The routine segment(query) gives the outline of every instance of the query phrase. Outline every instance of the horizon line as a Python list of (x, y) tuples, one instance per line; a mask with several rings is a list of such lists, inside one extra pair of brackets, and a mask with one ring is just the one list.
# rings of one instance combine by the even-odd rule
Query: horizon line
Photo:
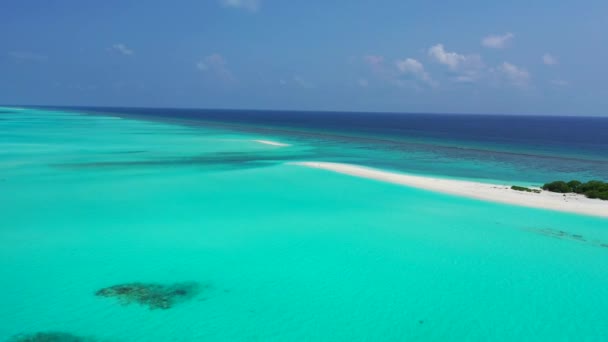
[(172, 107), (162, 106), (158, 107), (142, 106), (124, 106), (92, 105), (44, 105), (32, 104), (28, 105), (18, 104), (0, 104), (0, 107), (44, 108), (72, 108), (76, 109), (83, 108), (88, 108), (93, 109), (97, 108), (104, 109), (172, 109), (180, 110), (233, 111), (281, 112), (316, 113), (345, 113), (368, 114), (414, 115), (415, 114), (428, 115), (483, 116), (507, 116), (547, 117), (569, 117), (592, 118), (608, 118), (608, 114), (604, 115), (600, 114), (596, 115), (584, 114), (529, 114), (483, 113), (445, 112), (411, 112), (405, 111), (401, 112), (395, 111), (373, 111), (351, 110), (329, 110), (315, 109), (311, 110), (299, 109), (271, 109), (249, 108), (245, 109), (241, 108), (216, 108), (194, 107)]

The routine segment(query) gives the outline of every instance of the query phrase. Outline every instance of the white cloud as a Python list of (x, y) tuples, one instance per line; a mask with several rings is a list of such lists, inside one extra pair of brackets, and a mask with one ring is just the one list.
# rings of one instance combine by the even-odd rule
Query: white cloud
[(504, 62), (503, 64), (498, 67), (498, 71), (513, 85), (523, 87), (527, 86), (530, 78), (530, 74), (524, 69), (518, 67), (508, 62)]
[(494, 83), (499, 83), (506, 82), (509, 84), (524, 88), (528, 86), (531, 77), (528, 71), (510, 63), (505, 62), (497, 67), (493, 68), (486, 66), (479, 55), (475, 54), (467, 55), (447, 51), (442, 44), (437, 44), (429, 49), (428, 53), (431, 58), (437, 62), (447, 67), (453, 75), (451, 77), (452, 81), (462, 83), (469, 83), (483, 81)]
[(220, 3), (225, 7), (240, 9), (249, 10), (247, 11), (255, 12), (259, 9), (260, 5), (260, 1), (258, 0), (220, 0)]
[(513, 34), (509, 32), (503, 35), (491, 35), (483, 38), (481, 42), (483, 46), (490, 48), (500, 49), (508, 46), (511, 40), (515, 37), (514, 34)]
[(127, 45), (120, 43), (116, 43), (118, 44), (114, 44), (111, 49), (114, 51), (127, 56), (130, 56), (134, 54), (134, 51), (126, 46)]
[(7, 54), (16, 61), (19, 62), (33, 62), (38, 63), (47, 61), (47, 56), (42, 55), (26, 51), (12, 51)]
[(397, 60), (395, 64), (398, 70), (403, 74), (410, 75), (423, 82), (432, 86), (436, 86), (436, 83), (425, 70), (423, 64), (416, 60), (411, 58), (409, 58), (402, 60)]
[(469, 55), (465, 55), (454, 52), (446, 51), (445, 47), (441, 44), (434, 45), (427, 51), (430, 57), (437, 62), (448, 67), (455, 75), (452, 79), (457, 82), (474, 82), (481, 78), (484, 68), (484, 64), (480, 56), (475, 54)]
[(548, 53), (547, 53), (542, 56), (542, 60), (545, 65), (550, 65), (548, 66), (556, 65), (559, 63), (557, 58), (554, 56)]
[[(407, 86), (413, 86), (419, 89), (418, 83), (423, 83), (432, 86), (436, 86), (439, 84), (433, 80), (425, 69), (422, 63), (417, 60), (412, 58), (408, 58), (401, 60), (397, 60), (393, 63), (385, 63), (385, 57), (380, 55), (365, 55), (363, 60), (370, 68), (375, 78), (391, 85), (400, 87)], [(356, 83), (361, 87), (366, 87), (370, 84), (367, 79), (361, 79)]]
[(463, 55), (459, 54), (455, 52), (447, 52), (442, 44), (437, 44), (429, 49), (428, 54), (434, 59), (438, 62), (447, 66), (451, 69), (454, 70), (458, 69), (465, 62), (467, 58)]
[(420, 62), (416, 60), (411, 58), (406, 58), (408, 59), (401, 60), (397, 60), (396, 63), (397, 68), (402, 72), (407, 73), (420, 74), (424, 74), (424, 66)]
[(226, 60), (219, 54), (215, 53), (205, 57), (194, 65), (200, 72), (211, 74), (225, 82), (230, 82), (235, 81), (231, 71), (228, 69)]

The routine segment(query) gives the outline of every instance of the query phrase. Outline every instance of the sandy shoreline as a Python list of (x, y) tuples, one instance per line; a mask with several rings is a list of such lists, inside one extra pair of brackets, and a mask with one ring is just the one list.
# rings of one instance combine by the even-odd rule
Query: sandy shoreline
[(608, 201), (587, 198), (581, 195), (573, 194), (566, 195), (544, 191), (540, 193), (532, 193), (512, 190), (509, 186), (458, 180), (445, 179), (404, 174), (385, 171), (349, 164), (322, 162), (296, 162), (290, 164), (332, 171), (348, 175), (382, 181), (443, 193), (494, 202), (580, 214), (601, 217), (608, 217)]
[(273, 146), (284, 147), (291, 146), (291, 145), (279, 142), (267, 140), (254, 140), (254, 142)]

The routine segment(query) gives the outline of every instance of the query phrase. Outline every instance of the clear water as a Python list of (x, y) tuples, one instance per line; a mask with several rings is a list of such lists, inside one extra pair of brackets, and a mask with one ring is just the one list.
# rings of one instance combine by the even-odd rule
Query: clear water
[(318, 150), (317, 157), (335, 161), (349, 162), (415, 173), (454, 178), (465, 178), (491, 182), (502, 181), (539, 185), (550, 180), (565, 179), (579, 179), (583, 181), (594, 179), (608, 179), (608, 117), (505, 116), (493, 115), (363, 113), (345, 112), (312, 112), (135, 108), (82, 108), (85, 112), (132, 118), (139, 118), (207, 127), (218, 127), (259, 134), (268, 134), (289, 140), (300, 139), (303, 145), (312, 145)]
[[(106, 341), (405, 341), (604, 341), (608, 339), (608, 220), (477, 201), (290, 165), (290, 160), (390, 160), (399, 160), (398, 154), (423, 152), (383, 149), (331, 139), (256, 133), (201, 126), (187, 126), (103, 116), (89, 116), (57, 111), (3, 109), (0, 119), (0, 207), (2, 211), (0, 238), (0, 339), (43, 331), (59, 331)], [(191, 281), (205, 285), (197, 296), (165, 310), (153, 310), (137, 304), (123, 305), (111, 298), (94, 296), (103, 287), (134, 282), (168, 284)], [(433, 154), (437, 168), (459, 165), (466, 171), (493, 165), (446, 154)], [(499, 162), (495, 169), (485, 168), (486, 178), (505, 179), (502, 174), (515, 175), (520, 164)], [(255, 139), (278, 140), (294, 146), (277, 147), (255, 143)], [(524, 166), (541, 175), (545, 166)], [(421, 159), (419, 173), (425, 173)]]

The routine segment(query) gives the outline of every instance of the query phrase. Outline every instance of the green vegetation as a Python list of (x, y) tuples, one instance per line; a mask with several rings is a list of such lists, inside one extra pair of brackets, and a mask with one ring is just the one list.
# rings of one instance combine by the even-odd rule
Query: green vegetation
[(542, 190), (532, 189), (525, 187), (513, 185), (511, 188), (512, 190), (521, 191), (537, 193), (540, 193), (541, 191)]
[[(573, 193), (582, 194), (589, 198), (595, 199), (608, 200), (608, 183), (596, 180), (594, 180), (584, 183), (577, 180), (573, 180), (568, 182), (562, 181), (556, 181), (544, 184), (541, 188), (547, 191), (559, 193)], [(541, 191), (536, 189), (532, 189), (525, 187), (515, 185), (511, 186), (512, 190), (536, 193), (540, 193)]]
[(586, 183), (581, 182), (576, 180), (573, 180), (569, 182), (560, 181), (556, 181), (549, 183), (543, 185), (542, 189), (547, 191), (561, 193), (574, 193), (583, 194), (589, 198), (596, 198), (604, 200), (608, 200), (608, 183), (596, 180), (593, 180)]

